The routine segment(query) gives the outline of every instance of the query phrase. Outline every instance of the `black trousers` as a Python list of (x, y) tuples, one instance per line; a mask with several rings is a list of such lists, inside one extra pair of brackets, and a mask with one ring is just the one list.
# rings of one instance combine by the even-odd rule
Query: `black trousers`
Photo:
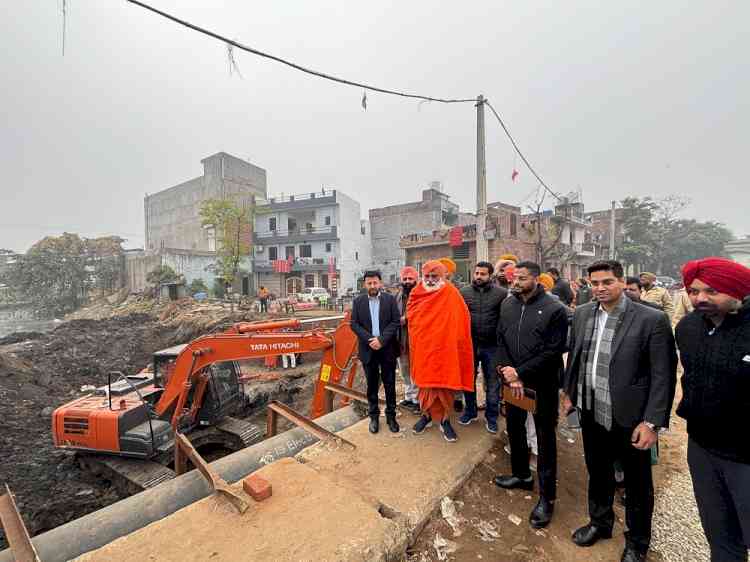
[[(706, 450), (693, 440), (689, 438), (688, 447), (688, 461), (695, 495), (703, 529), (710, 546), (712, 562), (744, 562), (748, 560), (748, 548), (750, 548), (750, 464), (743, 464), (724, 459)], [(739, 435), (738, 438), (748, 438)]]
[[(556, 428), (557, 422), (557, 407), (545, 407), (543, 402), (534, 416), (538, 446), (537, 469), (539, 481), (540, 497), (553, 502), (556, 498), (557, 454)], [(531, 476), (529, 461), (529, 451), (527, 439), (526, 423), (528, 412), (520, 408), (507, 404), (506, 424), (511, 452), (511, 463), (513, 475), (518, 478), (527, 479)]]
[(387, 358), (381, 350), (371, 352), (369, 361), (363, 364), (366, 377), (366, 392), (368, 400), (369, 414), (371, 418), (380, 416), (378, 394), (381, 380), (385, 389), (386, 401), (386, 405), (385, 412), (387, 417), (395, 417), (396, 413), (396, 398), (395, 381), (396, 359)]
[(593, 412), (585, 409), (581, 414), (581, 422), (585, 459), (589, 477), (588, 496), (589, 512), (591, 523), (601, 528), (612, 530), (614, 522), (613, 504), (615, 488), (614, 463), (617, 458), (622, 464), (625, 476), (626, 496), (626, 523), (628, 529), (625, 533), (627, 545), (642, 553), (647, 551), (650, 544), (654, 503), (654, 496), (650, 450), (641, 451), (632, 446), (631, 438), (634, 428), (624, 428), (613, 423), (613, 428), (609, 430), (595, 422)]

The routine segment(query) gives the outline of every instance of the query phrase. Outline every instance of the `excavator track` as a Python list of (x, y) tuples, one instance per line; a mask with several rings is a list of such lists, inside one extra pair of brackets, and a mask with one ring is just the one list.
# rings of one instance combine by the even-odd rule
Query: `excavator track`
[(80, 454), (78, 458), (79, 463), (83, 469), (110, 480), (117, 489), (127, 494), (133, 494), (155, 486), (176, 476), (175, 472), (166, 466), (149, 460), (120, 457), (105, 455)]

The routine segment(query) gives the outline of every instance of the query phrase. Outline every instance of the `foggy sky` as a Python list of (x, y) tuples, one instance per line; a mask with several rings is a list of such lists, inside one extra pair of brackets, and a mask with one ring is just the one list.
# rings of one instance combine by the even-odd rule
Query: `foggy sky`
[[(267, 169), (269, 193), (296, 193), (336, 187), (358, 200), (366, 217), (368, 208), (415, 200), (429, 180), (442, 180), (448, 193), (467, 211), (475, 210), (475, 107), (471, 104), (424, 104), (369, 92), (367, 112), (360, 107), (362, 90), (317, 79), (245, 53), (235, 53), (243, 78), (229, 75), (225, 45), (119, 0), (69, 0), (66, 54), (61, 56), (62, 0), (27, 0), (7, 4), (0, 22), (1, 122), (0, 246), (22, 251), (41, 237), (66, 230), (88, 236), (120, 234), (135, 248), (143, 244), (143, 196), (202, 174), (201, 158), (222, 150)], [(738, 235), (750, 234), (747, 175), (750, 78), (748, 65), (750, 5), (747, 1), (583, 2), (298, 2), (151, 0), (158, 7), (250, 45), (322, 71), (383, 87), (440, 97), (488, 96), (545, 182), (559, 193), (582, 189), (587, 210), (601, 209), (626, 196), (685, 194), (694, 199), (685, 216), (722, 221)], [(530, 196), (537, 184), (522, 166), (519, 181), (510, 182), (515, 154), (489, 111), (487, 115), (488, 200), (518, 204)]]

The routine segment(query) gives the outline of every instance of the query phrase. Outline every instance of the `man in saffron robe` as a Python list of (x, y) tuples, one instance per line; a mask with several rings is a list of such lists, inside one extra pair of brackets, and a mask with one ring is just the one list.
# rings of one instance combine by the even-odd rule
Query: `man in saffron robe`
[(419, 388), (419, 401), (423, 415), (413, 428), (414, 434), (421, 434), (435, 421), (439, 424), (445, 439), (450, 442), (457, 441), (457, 436), (449, 420), (453, 408), (454, 392), (459, 391), (473, 391), (474, 369), (472, 346), (470, 314), (460, 293), (452, 284), (446, 281), (446, 267), (438, 261), (429, 261), (422, 267), (423, 281), (411, 291), (407, 307), (407, 320), (409, 327), (409, 340), (412, 380)]

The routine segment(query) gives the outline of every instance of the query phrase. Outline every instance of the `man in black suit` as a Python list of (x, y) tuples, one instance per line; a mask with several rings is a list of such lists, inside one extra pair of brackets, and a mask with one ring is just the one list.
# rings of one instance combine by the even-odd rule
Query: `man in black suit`
[(670, 323), (664, 313), (633, 302), (624, 295), (624, 275), (622, 265), (615, 261), (600, 261), (591, 265), (588, 270), (595, 300), (575, 309), (561, 409), (567, 413), (575, 406), (580, 410), (585, 459), (589, 476), (588, 497), (590, 522), (573, 533), (573, 541), (580, 546), (591, 546), (601, 538), (611, 538), (614, 520), (613, 503), (615, 484), (613, 462), (620, 458), (624, 467), (627, 499), (626, 514), (626, 545), (621, 561), (626, 562), (644, 562), (650, 543), (654, 499), (650, 448), (656, 444), (659, 428), (667, 428), (675, 391), (677, 357)]
[(380, 413), (378, 397), (380, 381), (382, 380), (386, 396), (386, 419), (389, 429), (396, 434), (400, 430), (396, 418), (396, 405), (395, 372), (400, 350), (397, 334), (400, 327), (400, 315), (396, 300), (392, 295), (381, 291), (382, 279), (379, 271), (367, 271), (364, 275), (364, 284), (367, 292), (354, 299), (352, 308), (351, 325), (359, 340), (358, 353), (366, 374), (367, 394), (371, 421), (369, 427), (370, 433), (377, 433), (379, 429), (379, 417)]

